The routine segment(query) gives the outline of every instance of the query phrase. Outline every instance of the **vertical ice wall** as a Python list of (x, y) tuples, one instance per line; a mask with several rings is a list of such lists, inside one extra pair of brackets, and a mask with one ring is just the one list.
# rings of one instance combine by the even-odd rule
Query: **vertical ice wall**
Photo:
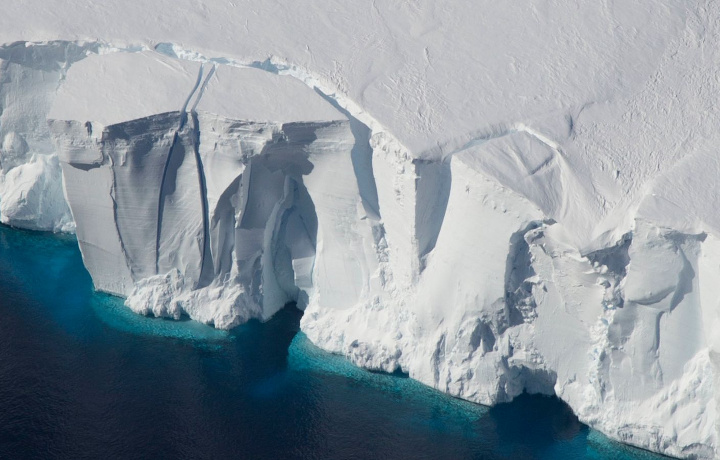
[(62, 197), (62, 186), (58, 163), (47, 125), (47, 116), (57, 89), (64, 79), (67, 68), (98, 48), (97, 44), (87, 43), (51, 42), (41, 46), (31, 46), (25, 42), (18, 42), (0, 47), (0, 222), (19, 227), (56, 231), (72, 231), (74, 224), (67, 205)]
[[(370, 283), (377, 271), (372, 220), (366, 219), (351, 153), (356, 144), (347, 119), (315, 93), (294, 79), (259, 71), (176, 61), (153, 52), (91, 57), (73, 67), (51, 113), (51, 127), (62, 161), (68, 199), (77, 222), (80, 246), (97, 288), (128, 297), (128, 305), (142, 312), (175, 317), (185, 314), (220, 327), (228, 327), (253, 317), (268, 318), (289, 301), (334, 307), (351, 306), (372, 295)], [(102, 98), (108, 105), (93, 103)], [(128, 69), (138, 69), (128, 78)]]
[[(684, 183), (714, 183), (717, 171), (711, 141), (662, 176), (622, 219), (611, 216), (597, 225), (597, 210), (607, 206), (564, 137), (589, 135), (586, 127), (606, 108), (587, 109), (580, 121), (561, 116), (548, 124), (500, 126), (443, 159), (415, 158), (386, 133), (375, 132), (298, 81), (254, 70), (177, 60), (145, 52), (90, 56), (68, 70), (12, 68), (6, 89), (26, 80), (44, 89), (36, 112), (20, 112), (4, 126), (21, 127), (25, 116), (34, 122), (5, 136), (2, 159), (17, 176), (0, 203), (15, 203), (2, 217), (15, 224), (58, 229), (56, 223), (71, 221), (60, 205), (43, 208), (47, 203), (62, 203), (59, 176), (48, 169), (25, 182), (26, 163), (57, 168), (51, 148), (46, 156), (31, 156), (55, 141), (84, 260), (98, 288), (128, 297), (127, 304), (141, 313), (178, 317), (183, 314), (218, 327), (230, 327), (254, 317), (266, 319), (290, 299), (307, 308), (301, 327), (317, 345), (344, 354), (361, 366), (389, 371), (401, 368), (417, 379), (456, 396), (488, 404), (509, 400), (523, 391), (555, 393), (570, 404), (582, 420), (620, 440), (674, 455), (712, 458), (717, 446), (715, 379), (718, 349), (712, 327), (717, 323), (718, 225), (712, 211), (718, 196), (710, 190), (689, 190)], [(46, 116), (54, 120), (32, 141), (35, 123)], [(52, 85), (41, 85), (50, 76), (60, 78)], [(37, 70), (41, 76), (22, 80)]]

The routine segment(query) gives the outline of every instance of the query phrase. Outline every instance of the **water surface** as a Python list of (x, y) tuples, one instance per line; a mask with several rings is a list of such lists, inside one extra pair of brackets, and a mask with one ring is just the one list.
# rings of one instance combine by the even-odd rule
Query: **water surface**
[(190, 321), (177, 322), (138, 316), (126, 309), (119, 299), (94, 292), (74, 239), (0, 227), (0, 458), (52, 458), (309, 459), (654, 459), (663, 458), (615, 443), (578, 422), (570, 410), (556, 398), (526, 396), (491, 409), (445, 396), (409, 379), (367, 372), (314, 347), (298, 329), (300, 312), (289, 306), (264, 325), (254, 321), (227, 333)]

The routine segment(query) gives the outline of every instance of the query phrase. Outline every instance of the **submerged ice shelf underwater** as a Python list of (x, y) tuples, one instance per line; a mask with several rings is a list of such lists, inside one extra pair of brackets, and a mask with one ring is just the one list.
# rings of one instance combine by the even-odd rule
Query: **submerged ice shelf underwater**
[[(348, 357), (359, 366), (391, 372), (400, 369), (422, 382), (456, 396), (489, 405), (511, 399), (524, 391), (557, 394), (588, 424), (621, 441), (672, 455), (711, 458), (717, 453), (716, 346), (712, 332), (716, 323), (720, 253), (712, 210), (715, 194), (676, 186), (699, 174), (711, 185), (718, 166), (699, 138), (682, 139), (686, 155), (676, 159), (678, 150), (653, 148), (677, 142), (648, 128), (692, 122), (695, 95), (687, 94), (680, 109), (648, 115), (651, 106), (677, 83), (657, 78), (636, 93), (570, 111), (500, 123), (429, 149), (418, 149), (396, 125), (386, 129), (326, 79), (277, 61), (257, 62), (206, 56), (169, 44), (116, 48), (93, 42), (10, 43), (0, 50), (2, 82), (0, 215), (4, 223), (29, 228), (76, 231), (85, 263), (98, 289), (127, 297), (126, 305), (142, 313), (173, 317), (184, 315), (226, 329), (252, 318), (267, 319), (290, 300), (306, 310), (300, 327), (315, 344)], [(666, 75), (698, 59), (691, 43), (680, 40), (649, 56)], [(614, 150), (613, 141), (651, 150), (647, 162), (598, 154), (597, 149)], [(639, 122), (646, 135), (639, 144), (632, 125)], [(642, 115), (619, 124), (629, 107)], [(703, 25), (689, 22), (684, 27), (699, 31)]]
[(565, 405), (554, 398), (529, 395), (491, 409), (444, 395), (411, 379), (368, 372), (315, 347), (298, 330), (301, 314), (293, 307), (283, 309), (267, 322), (252, 321), (226, 332), (196, 322), (146, 318), (127, 309), (120, 298), (93, 291), (74, 238), (12, 229), (0, 224), (0, 350), (2, 386), (0, 392), (0, 458), (45, 458), (50, 451), (55, 458), (135, 458), (139, 457), (236, 458), (240, 451), (245, 458), (424, 458), (433, 460), (466, 458), (501, 459), (532, 456), (541, 459), (649, 460), (660, 458), (614, 442), (580, 424)]

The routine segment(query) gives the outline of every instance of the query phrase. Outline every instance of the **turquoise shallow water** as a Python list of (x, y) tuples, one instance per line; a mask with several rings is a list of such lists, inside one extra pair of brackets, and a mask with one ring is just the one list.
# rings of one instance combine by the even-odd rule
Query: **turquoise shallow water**
[(0, 227), (0, 458), (106, 458), (393, 459), (653, 459), (664, 458), (617, 444), (578, 422), (570, 410), (556, 398), (526, 395), (492, 409), (448, 397), (407, 378), (367, 372), (313, 346), (298, 329), (300, 312), (289, 306), (267, 323), (252, 322), (227, 333), (190, 321), (173, 321), (141, 317), (127, 310), (120, 299), (94, 292), (74, 239)]

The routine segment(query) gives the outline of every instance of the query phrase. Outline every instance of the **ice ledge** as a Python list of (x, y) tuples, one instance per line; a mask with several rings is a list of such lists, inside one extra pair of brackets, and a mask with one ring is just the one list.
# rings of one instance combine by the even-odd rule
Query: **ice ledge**
[[(308, 306), (301, 327), (314, 342), (365, 367), (391, 371), (400, 367), (411, 376), (450, 394), (488, 404), (511, 399), (524, 390), (559, 394), (585, 422), (622, 441), (679, 457), (713, 458), (717, 448), (715, 372), (719, 253), (715, 225), (704, 204), (691, 203), (692, 194), (669, 193), (662, 186), (702, 170), (711, 184), (714, 166), (703, 149), (666, 171), (648, 195), (639, 195), (622, 220), (603, 213), (606, 231), (598, 232), (598, 209), (607, 198), (587, 176), (589, 168), (563, 139), (583, 135), (582, 126), (564, 115), (543, 123), (509, 122), (473, 140), (445, 160), (415, 159), (361, 110), (298, 69), (267, 62), (246, 65), (294, 75), (319, 93), (290, 90), (288, 102), (316, 103), (325, 119), (273, 121), (240, 119), (245, 115), (216, 113), (239, 107), (222, 99), (235, 79), (222, 77), (227, 65), (243, 67), (229, 59), (209, 58), (163, 44), (157, 50), (184, 58), (181, 62), (133, 47), (121, 50), (99, 45), (47, 43), (53, 57), (48, 65), (34, 47), (13, 45), (1, 69), (13, 85), (0, 85), (0, 91), (20, 91), (30, 102), (19, 111), (3, 110), (3, 177), (16, 177), (2, 193), (1, 210), (6, 221), (58, 230), (73, 224), (64, 201), (59, 199), (59, 163), (86, 264), (99, 288), (128, 296), (128, 305), (142, 313), (176, 317), (184, 313), (219, 327), (230, 327), (252, 317), (267, 318), (288, 299)], [(120, 99), (132, 111), (120, 117), (81, 92), (87, 75), (72, 76), (74, 59), (97, 53), (120, 53), (107, 61), (170, 65), (162, 86), (175, 89), (137, 106)], [(59, 89), (72, 101), (54, 112), (65, 120), (45, 124)], [(139, 98), (157, 72), (135, 75)], [(684, 203), (692, 222), (687, 223), (677, 211), (677, 202)], [(73, 107), (87, 111), (83, 117), (72, 117)], [(229, 95), (246, 97), (245, 86)], [(42, 172), (28, 175), (23, 168)]]

